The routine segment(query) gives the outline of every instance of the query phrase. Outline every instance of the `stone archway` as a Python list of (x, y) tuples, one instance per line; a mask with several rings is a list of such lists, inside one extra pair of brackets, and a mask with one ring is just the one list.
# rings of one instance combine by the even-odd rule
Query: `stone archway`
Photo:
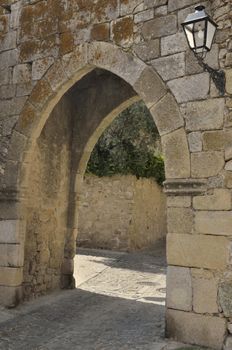
[[(177, 334), (179, 338), (193, 342), (191, 336), (180, 331), (182, 321), (185, 320), (189, 328), (195, 320), (191, 305), (192, 292), (188, 282), (190, 278), (191, 267), (212, 269), (216, 267), (215, 261), (221, 264), (221, 268), (225, 267), (225, 258), (227, 254), (227, 240), (223, 237), (214, 237), (213, 241), (207, 236), (195, 238), (192, 234), (193, 228), (193, 216), (191, 208), (192, 200), (191, 196), (204, 193), (206, 181), (198, 175), (196, 179), (192, 178), (195, 173), (190, 168), (190, 156), (184, 122), (175, 99), (156, 72), (141, 61), (113, 45), (99, 42), (85, 45), (78, 47), (76, 51), (64, 56), (61, 60), (55, 62), (45, 75), (35, 86), (23, 110), (13, 133), (10, 149), (9, 158), (6, 168), (6, 176), (8, 180), (6, 194), (6, 201), (10, 202), (10, 210), (15, 209), (15, 217), (4, 224), (10, 227), (13, 235), (17, 238), (17, 244), (14, 248), (14, 259), (13, 268), (2, 268), (2, 283), (1, 292), (4, 296), (3, 301), (7, 305), (17, 302), (20, 298), (20, 288), (22, 281), (22, 273), (25, 232), (24, 204), (27, 199), (27, 186), (30, 174), (28, 170), (29, 166), (32, 162), (33, 148), (46, 122), (57, 103), (68, 90), (83, 77), (97, 67), (111, 72), (129, 84), (150, 110), (161, 135), (166, 162), (165, 166), (167, 179), (166, 186), (167, 193), (171, 196), (169, 203), (169, 218), (168, 229), (169, 233), (168, 246), (168, 261), (171, 266), (169, 270), (169, 285), (170, 289), (168, 319), (168, 330), (170, 335)], [(200, 344), (212, 345), (215, 340), (217, 344), (222, 343), (225, 326), (224, 320), (216, 316), (212, 317), (197, 315), (198, 324), (194, 326), (198, 329), (203, 324), (210, 328), (218, 327), (220, 334), (203, 341), (203, 336), (199, 330)], [(184, 291), (186, 298), (183, 302), (176, 300), (176, 295), (172, 294), (171, 289), (174, 285), (173, 278), (181, 284), (185, 284)], [(72, 251), (69, 255), (69, 249), (63, 267), (63, 275), (68, 277), (65, 286), (70, 285), (70, 278), (72, 271)], [(209, 246), (210, 256), (202, 263), (202, 258)], [(74, 241), (72, 231), (67, 240), (71, 245)], [(199, 262), (195, 257), (199, 252), (200, 256)], [(9, 173), (14, 173), (13, 177), (8, 177)], [(211, 259), (213, 254), (215, 260)], [(183, 276), (187, 277), (182, 281)]]

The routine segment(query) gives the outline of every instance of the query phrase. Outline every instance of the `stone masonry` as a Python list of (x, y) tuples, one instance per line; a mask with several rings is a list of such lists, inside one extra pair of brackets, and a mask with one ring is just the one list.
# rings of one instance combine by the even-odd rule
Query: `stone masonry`
[(154, 179), (138, 178), (129, 175), (125, 176), (115, 175), (111, 177), (99, 177), (86, 174), (84, 180), (82, 188), (80, 190), (79, 199), (77, 207), (78, 225), (77, 246), (92, 248), (128, 251), (133, 251), (147, 249), (151, 249), (160, 240), (166, 238), (166, 197), (161, 188)]
[(226, 76), (226, 96), (219, 95), (208, 73), (203, 72), (186, 45), (181, 23), (200, 1), (192, 0), (63, 0), (0, 0), (0, 302), (6, 306), (14, 306), (24, 299), (40, 295), (51, 289), (74, 287), (73, 262), (78, 225), (76, 211), (78, 195), (89, 156), (100, 135), (118, 114), (138, 99), (142, 99), (150, 110), (161, 136), (165, 160), (168, 228), (167, 251), (168, 263), (166, 329), (167, 335), (186, 342), (226, 350), (231, 349), (232, 327), (232, 211), (231, 202), (232, 180), (232, 34), (231, 29), (232, 7), (231, 0), (210, 0), (202, 2), (219, 26), (212, 50), (207, 57), (207, 61), (212, 67), (224, 69)]

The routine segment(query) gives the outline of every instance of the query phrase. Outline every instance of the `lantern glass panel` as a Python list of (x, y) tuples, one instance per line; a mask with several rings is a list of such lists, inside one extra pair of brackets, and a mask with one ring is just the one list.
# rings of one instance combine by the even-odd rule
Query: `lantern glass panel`
[(195, 48), (196, 52), (202, 51), (205, 45), (205, 36), (206, 26), (206, 22), (207, 21), (203, 20), (194, 23), (194, 27), (193, 32), (194, 32)]
[(212, 45), (214, 36), (216, 31), (216, 26), (214, 25), (209, 21), (208, 21), (207, 25), (207, 29), (206, 46), (208, 50), (210, 50)]
[(184, 27), (185, 32), (187, 39), (188, 43), (191, 49), (194, 49), (195, 47), (193, 32), (193, 24), (189, 24), (185, 26)]

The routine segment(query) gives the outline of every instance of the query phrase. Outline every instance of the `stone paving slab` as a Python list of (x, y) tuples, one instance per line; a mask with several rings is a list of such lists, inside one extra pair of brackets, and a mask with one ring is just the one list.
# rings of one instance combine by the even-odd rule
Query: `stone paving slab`
[(166, 269), (165, 260), (162, 249), (155, 252), (132, 254), (102, 251), (92, 251), (80, 249), (75, 260), (75, 265), (77, 284), (77, 289), (73, 290), (53, 293), (49, 295), (27, 303), (11, 310), (0, 310), (0, 350), (7, 350), (178, 350), (181, 346), (183, 350), (190, 349), (198, 350), (201, 348), (185, 346), (171, 341), (164, 338), (165, 290), (165, 279)]

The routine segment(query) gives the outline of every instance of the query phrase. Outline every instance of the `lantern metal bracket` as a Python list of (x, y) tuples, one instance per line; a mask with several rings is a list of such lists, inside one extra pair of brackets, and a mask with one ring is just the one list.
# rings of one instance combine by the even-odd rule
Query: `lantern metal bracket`
[(202, 56), (200, 56), (196, 53), (194, 53), (195, 56), (199, 64), (203, 69), (209, 73), (213, 81), (221, 96), (224, 96), (225, 92), (225, 72), (222, 70), (216, 70), (211, 67), (203, 61), (204, 57)]

